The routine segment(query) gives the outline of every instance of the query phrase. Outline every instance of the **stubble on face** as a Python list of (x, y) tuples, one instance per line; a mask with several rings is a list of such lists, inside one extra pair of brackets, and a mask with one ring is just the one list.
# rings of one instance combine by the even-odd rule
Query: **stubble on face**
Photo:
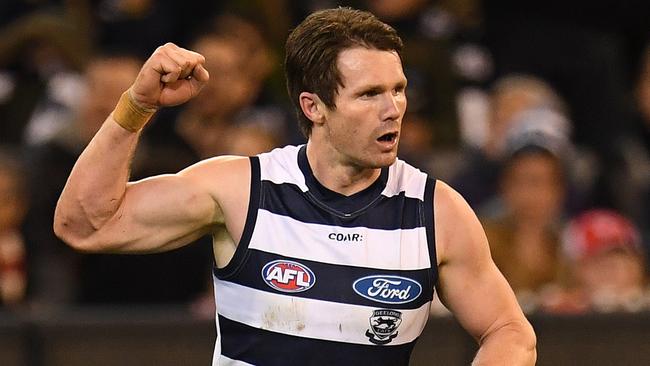
[(339, 55), (337, 64), (342, 77), (343, 85), (339, 87), (335, 100), (336, 108), (327, 110), (325, 129), (326, 136), (333, 154), (338, 157), (339, 162), (362, 169), (376, 169), (391, 165), (397, 157), (397, 149), (402, 119), (406, 109), (406, 97), (405, 93), (406, 81), (399, 56), (396, 52), (356, 47), (342, 51)]

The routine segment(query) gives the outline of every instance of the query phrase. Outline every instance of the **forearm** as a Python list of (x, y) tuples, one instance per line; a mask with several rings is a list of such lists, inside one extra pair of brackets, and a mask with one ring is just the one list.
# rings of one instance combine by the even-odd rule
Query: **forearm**
[(481, 340), (479, 350), (472, 364), (474, 366), (505, 365), (522, 366), (535, 365), (537, 355), (536, 352), (536, 337), (533, 329), (527, 321), (509, 323), (499, 328), (488, 334)]
[(123, 199), (126, 189), (132, 159), (139, 137), (139, 132), (131, 132), (118, 125), (111, 114), (101, 128), (77, 160), (58, 202), (55, 213), (54, 228), (57, 235), (70, 244), (75, 246), (104, 225), (117, 211)]

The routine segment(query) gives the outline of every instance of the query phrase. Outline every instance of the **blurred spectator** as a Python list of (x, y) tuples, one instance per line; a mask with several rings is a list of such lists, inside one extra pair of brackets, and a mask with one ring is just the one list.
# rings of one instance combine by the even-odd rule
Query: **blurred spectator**
[(638, 230), (631, 221), (612, 210), (593, 209), (585, 212), (570, 221), (563, 234), (562, 247), (569, 263), (571, 287), (548, 294), (545, 306), (547, 311), (561, 313), (632, 311), (650, 310), (650, 292), (647, 287), (647, 275), (642, 247)]
[(628, 144), (628, 161), (631, 166), (632, 176), (632, 186), (627, 189), (628, 195), (628, 201), (632, 206), (630, 210), (631, 216), (640, 227), (646, 248), (646, 253), (650, 253), (650, 43), (648, 43), (641, 58), (639, 73), (636, 82), (634, 93), (639, 119), (637, 127), (638, 129), (638, 135), (642, 137), (642, 144), (638, 145)]
[(567, 192), (567, 169), (564, 157), (568, 149), (568, 138), (537, 130), (527, 131), (523, 129), (510, 138), (506, 147), (504, 165), (499, 178), (500, 188), (499, 195), (500, 209), (490, 217), (482, 217), (494, 261), (514, 290), (524, 310), (529, 311), (535, 308), (538, 294), (544, 287), (559, 282), (562, 272), (562, 266), (559, 248), (559, 231), (564, 215), (564, 202)]
[(25, 142), (39, 142), (51, 137), (65, 117), (44, 119), (30, 122), (34, 109), (47, 109), (59, 113), (69, 107), (70, 95), (61, 92), (75, 85), (78, 78), (77, 72), (83, 69), (92, 48), (90, 14), (90, 8), (87, 0), (69, 0), (65, 1), (42, 1), (29, 4), (14, 4), (17, 17), (0, 27), (0, 79), (3, 79), (4, 96), (0, 97), (0, 118), (7, 123), (0, 124), (0, 143), (19, 144)]
[[(38, 64), (44, 62), (53, 67), (53, 63), (60, 62), (66, 63), (76, 69), (82, 68), (92, 49), (92, 39), (91, 6), (89, 0), (65, 0), (63, 1), (34, 1), (29, 4), (14, 4), (13, 18), (5, 18), (0, 31), (0, 65), (4, 66), (21, 61), (21, 56), (30, 55), (29, 61)], [(40, 64), (45, 72), (45, 64)]]
[(27, 286), (26, 259), (26, 250), (25, 241), (21, 231), (24, 217), (28, 207), (28, 196), (25, 183), (26, 179), (26, 173), (20, 162), (4, 150), (0, 150), (0, 304), (9, 307), (19, 305), (24, 299)]
[(640, 112), (642, 119), (642, 123), (644, 127), (644, 134), (646, 146), (650, 146), (650, 43), (648, 43), (641, 58), (638, 78), (637, 78), (635, 94), (638, 110)]
[(282, 137), (286, 134), (286, 121), (284, 112), (278, 107), (271, 105), (260, 105), (256, 103), (262, 92), (264, 82), (271, 69), (271, 60), (268, 47), (258, 28), (252, 23), (242, 18), (230, 15), (225, 15), (214, 19), (212, 26), (195, 41), (191, 48), (206, 57), (205, 67), (211, 74), (210, 80), (199, 95), (175, 111), (163, 111), (157, 122), (150, 127), (152, 131), (147, 135), (156, 151), (155, 155), (176, 156), (175, 166), (160, 166), (161, 171), (175, 171), (187, 165), (202, 159), (226, 153), (229, 131), (234, 126), (251, 122), (262, 124), (266, 129), (276, 131), (277, 138)]
[(560, 96), (544, 81), (533, 76), (516, 74), (504, 77), (496, 81), (490, 93), (490, 113), (488, 135), (482, 146), (474, 146), (468, 145), (464, 147), (463, 160), (457, 173), (451, 180), (451, 185), (464, 196), (472, 207), (479, 210), (494, 198), (498, 190), (498, 183), (501, 172), (508, 136), (515, 134), (522, 124), (533, 125), (555, 134), (559, 134), (568, 139), (571, 130), (570, 123), (566, 116), (566, 107)]
[(66, 69), (62, 69), (50, 76), (45, 82), (43, 94), (37, 101), (24, 129), (22, 138), (23, 144), (30, 145), (36, 145), (44, 143), (54, 138), (59, 131), (69, 126), (66, 126), (74, 117), (75, 110), (78, 106), (79, 101), (83, 95), (84, 82), (83, 75), (77, 71)]
[[(516, 74), (507, 76), (497, 81), (492, 89), (491, 98), (491, 117), (490, 132), (483, 148), (487, 158), (498, 159), (505, 153), (507, 136), (516, 128), (522, 114), (532, 110), (545, 110), (567, 116), (566, 106), (562, 99), (548, 83), (531, 75)], [(570, 126), (565, 126), (569, 121), (563, 122), (561, 126), (556, 126), (561, 129), (570, 130)]]

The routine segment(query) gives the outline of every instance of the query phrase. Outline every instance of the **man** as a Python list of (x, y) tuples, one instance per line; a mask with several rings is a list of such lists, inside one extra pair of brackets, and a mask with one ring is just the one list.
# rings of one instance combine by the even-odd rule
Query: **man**
[(491, 260), (487, 243), (479, 222), (469, 207), (454, 190), (396, 159), (401, 122), (406, 108), (405, 80), (400, 57), (401, 41), (394, 30), (367, 12), (341, 8), (316, 12), (306, 19), (288, 36), (286, 61), (288, 88), (309, 143), (301, 147), (291, 146), (255, 157), (215, 157), (201, 162), (178, 173), (127, 183), (130, 160), (144, 124), (157, 108), (182, 103), (194, 96), (209, 78), (202, 55), (168, 44), (158, 49), (144, 65), (139, 76), (79, 159), (62, 194), (54, 220), (55, 232), (77, 249), (91, 251), (144, 253), (171, 250), (211, 232), (215, 237), (215, 294), (218, 308), (217, 337), (214, 364), (240, 365), (267, 364), (406, 365), (415, 342), (425, 325), (435, 284), (446, 305), (480, 344), (476, 365), (532, 365), (536, 358), (534, 333), (518, 306), (511, 290)]

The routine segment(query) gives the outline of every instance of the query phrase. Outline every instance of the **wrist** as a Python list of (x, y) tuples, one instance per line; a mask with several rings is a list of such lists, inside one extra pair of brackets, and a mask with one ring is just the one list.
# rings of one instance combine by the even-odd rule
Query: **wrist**
[(131, 132), (138, 132), (145, 126), (158, 109), (154, 108), (148, 108), (138, 103), (133, 97), (129, 88), (128, 90), (123, 93), (118, 102), (113, 112), (113, 119), (123, 128)]

